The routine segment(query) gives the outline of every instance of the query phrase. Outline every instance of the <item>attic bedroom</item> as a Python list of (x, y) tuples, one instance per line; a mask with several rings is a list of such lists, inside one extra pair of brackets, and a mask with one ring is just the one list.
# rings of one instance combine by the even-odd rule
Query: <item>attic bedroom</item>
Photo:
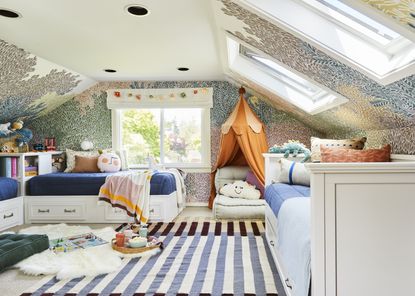
[(415, 295), (415, 236), (415, 124), (415, 0), (209, 0), (55, 1), (1, 0), (0, 5), (0, 296), (57, 295), (207, 295), (326, 296)]

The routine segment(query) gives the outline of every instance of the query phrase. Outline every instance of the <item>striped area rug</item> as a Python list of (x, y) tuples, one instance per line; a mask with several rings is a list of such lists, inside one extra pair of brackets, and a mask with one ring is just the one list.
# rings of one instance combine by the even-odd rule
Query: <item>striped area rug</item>
[(165, 249), (158, 255), (144, 258), (124, 259), (123, 265), (117, 272), (93, 277), (85, 277), (68, 280), (59, 281), (54, 277), (46, 277), (22, 295), (26, 296), (89, 295), (132, 295), (136, 296), (159, 295), (278, 295), (285, 295), (281, 282), (265, 239), (263, 222), (217, 221), (183, 221), (183, 222), (151, 224), (149, 228), (150, 235), (159, 236), (164, 242)]

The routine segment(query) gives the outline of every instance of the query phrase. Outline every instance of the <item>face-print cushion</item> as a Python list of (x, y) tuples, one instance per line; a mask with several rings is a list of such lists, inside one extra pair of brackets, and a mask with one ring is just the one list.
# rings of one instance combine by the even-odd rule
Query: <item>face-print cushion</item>
[(108, 172), (106, 173), (116, 172), (120, 171), (121, 167), (121, 160), (119, 156), (115, 153), (102, 153), (98, 158), (98, 160), (97, 165), (101, 172)]
[(250, 184), (244, 181), (236, 181), (233, 183), (224, 185), (220, 190), (220, 194), (230, 197), (234, 198), (255, 199), (259, 199), (261, 194), (259, 190), (256, 189), (254, 185), (250, 185)]

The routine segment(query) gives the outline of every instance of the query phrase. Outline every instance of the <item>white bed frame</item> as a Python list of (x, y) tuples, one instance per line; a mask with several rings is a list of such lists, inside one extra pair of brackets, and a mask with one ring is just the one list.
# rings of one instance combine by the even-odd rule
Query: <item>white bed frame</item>
[[(120, 223), (134, 220), (126, 214), (124, 210), (116, 207), (112, 208), (110, 204), (102, 201), (98, 201), (98, 195), (69, 195), (65, 196), (25, 196), (24, 201), (25, 223), (29, 224), (36, 223), (56, 223), (60, 222), (75, 223)], [(177, 192), (175, 191), (168, 195), (154, 195), (150, 196), (150, 222), (171, 222), (179, 213), (179, 209), (177, 205)]]
[[(392, 163), (329, 163), (307, 164), (311, 174), (311, 246), (312, 280), (312, 296), (320, 296), (415, 295), (415, 285), (413, 280), (415, 271), (415, 156), (401, 155), (392, 155)], [(277, 219), (268, 206), (266, 213), (266, 236), (287, 295), (292, 296), (291, 290), (287, 286), (285, 269), (282, 265), (276, 243), (278, 239), (276, 229)], [(283, 155), (265, 154), (266, 172), (266, 185), (270, 184), (279, 173), (278, 161)], [(301, 160), (302, 156), (294, 160)]]

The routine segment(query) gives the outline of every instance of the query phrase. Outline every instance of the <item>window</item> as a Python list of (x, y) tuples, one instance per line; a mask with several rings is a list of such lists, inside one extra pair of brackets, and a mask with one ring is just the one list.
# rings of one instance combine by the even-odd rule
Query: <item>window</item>
[(119, 119), (120, 137), (120, 147), (127, 150), (130, 167), (144, 167), (148, 165), (148, 157), (153, 156), (158, 163), (168, 166), (183, 167), (200, 167), (209, 165), (208, 133), (204, 127), (209, 120), (207, 115), (210, 111), (202, 108), (189, 108), (141, 109), (125, 109), (117, 110)]
[(359, 71), (380, 84), (386, 85), (411, 75), (415, 70), (415, 43), (397, 32), (404, 32), (392, 21), (374, 11), (358, 1), (324, 0), (240, 0), (241, 5), (248, 9), (256, 12), (285, 30), (291, 32), (299, 38), (306, 41), (333, 58)]
[(230, 70), (237, 73), (272, 92), (294, 105), (313, 115), (337, 106), (348, 101), (347, 99), (312, 81), (302, 74), (298, 73), (284, 65), (279, 63), (260, 51), (246, 45), (242, 45), (236, 37), (227, 36), (228, 58), (228, 65)]

